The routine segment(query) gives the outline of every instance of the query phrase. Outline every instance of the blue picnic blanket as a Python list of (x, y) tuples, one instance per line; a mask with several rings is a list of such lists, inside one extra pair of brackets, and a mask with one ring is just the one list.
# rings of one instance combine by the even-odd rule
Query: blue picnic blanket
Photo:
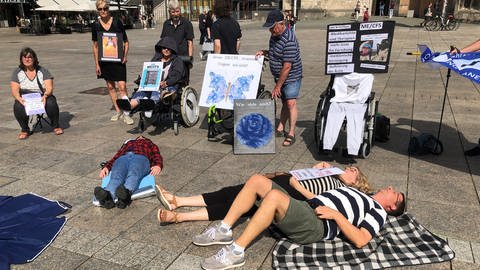
[(66, 217), (55, 217), (65, 212), (71, 208), (69, 205), (58, 201), (53, 201), (32, 193), (16, 196), (18, 197), (6, 196), (0, 196), (0, 270), (8, 270), (11, 264), (19, 264), (29, 262), (33, 260), (44, 250), (50, 245), (66, 223)]

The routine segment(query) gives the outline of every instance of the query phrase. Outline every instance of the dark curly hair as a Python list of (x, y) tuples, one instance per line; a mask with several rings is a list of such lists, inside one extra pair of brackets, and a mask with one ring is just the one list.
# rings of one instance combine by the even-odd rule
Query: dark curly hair
[(29, 47), (25, 47), (21, 49), (19, 57), (19, 68), (23, 70), (26, 70), (26, 68), (22, 61), (22, 57), (26, 56), (30, 54), (33, 60), (33, 66), (35, 70), (38, 70), (39, 66), (40, 66), (39, 63), (37, 56), (37, 55), (34, 50)]

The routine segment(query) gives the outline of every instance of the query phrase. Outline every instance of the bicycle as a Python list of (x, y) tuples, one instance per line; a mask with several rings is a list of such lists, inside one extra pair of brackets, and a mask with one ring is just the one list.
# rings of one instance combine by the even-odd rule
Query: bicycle
[(432, 31), (445, 30), (449, 31), (458, 29), (459, 25), (459, 23), (452, 14), (451, 14), (446, 17), (442, 16), (435, 16), (435, 18), (425, 23), (424, 26), (427, 31)]

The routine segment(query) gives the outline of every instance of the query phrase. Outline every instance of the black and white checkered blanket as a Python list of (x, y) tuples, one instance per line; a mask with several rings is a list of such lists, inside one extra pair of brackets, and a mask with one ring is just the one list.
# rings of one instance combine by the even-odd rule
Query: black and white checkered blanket
[(389, 217), (380, 232), (362, 249), (358, 249), (348, 242), (338, 238), (305, 245), (295, 244), (284, 238), (277, 243), (273, 251), (273, 269), (310, 269), (314, 268), (327, 269), (381, 269), (391, 267), (434, 263), (452, 260), (455, 254), (445, 241), (431, 233), (421, 225), (410, 215), (406, 213), (399, 217)]

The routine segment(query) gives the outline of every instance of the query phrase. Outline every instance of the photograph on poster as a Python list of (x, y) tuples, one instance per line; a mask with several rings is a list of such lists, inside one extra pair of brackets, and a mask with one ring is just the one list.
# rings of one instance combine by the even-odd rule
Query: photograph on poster
[(265, 99), (255, 100), (237, 99), (234, 103), (234, 108), (235, 112), (234, 117), (234, 154), (256, 154), (275, 153), (274, 124), (275, 124), (274, 103), (272, 100), (263, 100)]
[(389, 51), (390, 45), (388, 35), (387, 33), (382, 33), (380, 34), (362, 35), (360, 41), (361, 39), (360, 52), (360, 60), (363, 61), (369, 60), (368, 61), (386, 62), (388, 58)]
[(101, 61), (114, 62), (121, 62), (123, 55), (123, 42), (122, 35), (119, 33), (99, 32), (101, 42), (99, 44), (99, 58)]
[(163, 63), (161, 62), (144, 62), (143, 68), (142, 71), (141, 79), (139, 87), (139, 91), (155, 91), (159, 90), (162, 74), (162, 69)]
[(216, 106), (216, 108), (233, 110), (234, 99), (255, 99), (258, 91), (258, 87), (262, 70), (263, 62), (263, 56), (256, 59), (254, 55), (239, 55), (217, 54), (211, 54), (208, 58), (205, 71), (199, 105), (205, 107)]

